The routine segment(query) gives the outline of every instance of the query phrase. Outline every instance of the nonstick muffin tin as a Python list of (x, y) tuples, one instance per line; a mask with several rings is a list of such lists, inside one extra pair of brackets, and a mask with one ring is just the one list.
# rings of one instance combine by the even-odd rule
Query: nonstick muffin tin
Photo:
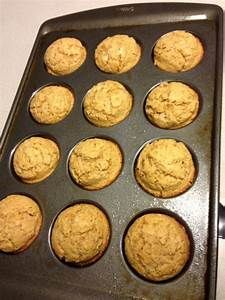
[[(212, 5), (184, 4), (171, 4), (143, 4), (111, 7), (65, 16), (47, 21), (41, 26), (25, 71), (1, 140), (0, 165), (1, 175), (0, 198), (17, 193), (31, 196), (40, 205), (43, 215), (43, 225), (39, 236), (29, 249), (17, 255), (0, 254), (0, 288), (1, 298), (36, 299), (123, 299), (131, 298), (146, 299), (214, 299), (216, 281), (218, 204), (219, 194), (219, 151), (222, 69), (222, 12), (220, 8)], [(129, 267), (123, 252), (123, 237), (129, 225), (138, 216), (146, 212), (160, 212), (173, 216), (185, 226), (191, 241), (191, 253), (189, 261), (182, 273), (170, 280), (160, 283), (149, 282), (142, 278)], [(57, 215), (65, 208), (74, 203), (91, 202), (103, 209), (109, 219), (111, 227), (111, 239), (107, 250), (101, 259), (87, 267), (75, 267), (60, 262), (53, 253), (50, 243), (51, 227)], [(172, 138), (185, 143), (193, 155), (197, 171), (195, 182), (191, 188), (181, 195), (166, 199), (156, 198), (145, 192), (136, 182), (134, 174), (135, 161), (144, 144), (159, 138)], [(115, 141), (121, 148), (124, 158), (122, 172), (114, 183), (103, 189), (96, 191), (87, 191), (75, 184), (70, 176), (68, 168), (68, 159), (72, 149), (80, 141), (90, 137), (101, 137)], [(149, 91), (161, 81), (178, 81), (188, 84), (198, 92), (200, 97), (200, 110), (196, 119), (186, 127), (174, 130), (166, 130), (155, 127), (147, 119), (144, 112), (145, 99)], [(134, 97), (132, 112), (123, 122), (110, 128), (98, 128), (88, 122), (83, 115), (82, 106), (83, 97), (94, 84), (108, 79), (115, 80), (125, 85)], [(24, 184), (16, 177), (12, 167), (12, 158), (14, 150), (19, 143), (30, 136), (39, 136), (48, 137), (58, 144), (60, 151), (60, 161), (55, 171), (44, 181), (34, 184)], [(175, 74), (162, 71), (153, 65), (152, 52), (155, 42), (164, 34), (174, 30), (186, 30), (199, 37), (205, 50), (204, 56), (200, 64), (190, 71)], [(101, 72), (94, 63), (94, 49), (106, 37), (115, 34), (126, 34), (134, 37), (142, 47), (142, 55), (140, 61), (133, 69), (123, 74), (114, 75)], [(33, 120), (29, 112), (29, 101), (33, 94), (42, 87), (51, 84), (70, 86), (76, 97), (74, 108), (66, 119), (54, 125), (40, 125)], [(78, 38), (87, 49), (87, 59), (77, 71), (65, 76), (55, 76), (48, 74), (44, 66), (43, 57), (46, 49), (54, 40), (66, 36)]]

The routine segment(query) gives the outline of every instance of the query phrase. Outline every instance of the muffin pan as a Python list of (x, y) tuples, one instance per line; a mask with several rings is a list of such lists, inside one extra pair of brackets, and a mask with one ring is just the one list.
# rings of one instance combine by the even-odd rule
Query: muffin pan
[[(219, 7), (213, 5), (165, 3), (163, 4), (142, 4), (111, 7), (60, 17), (47, 21), (41, 26), (1, 139), (0, 166), (1, 173), (0, 200), (10, 194), (25, 194), (36, 200), (43, 213), (43, 225), (39, 236), (27, 250), (17, 255), (0, 254), (0, 284), (1, 296), (6, 299), (13, 297), (19, 299), (109, 299), (214, 299), (216, 283), (218, 203), (219, 197), (219, 158), (222, 64), (222, 19), (223, 13)], [(165, 213), (174, 217), (185, 226), (191, 239), (191, 256), (183, 271), (178, 276), (165, 282), (159, 283), (147, 281), (136, 274), (128, 265), (123, 252), (123, 238), (129, 224), (145, 211)], [(100, 259), (89, 266), (79, 268), (62, 263), (53, 254), (50, 241), (52, 224), (59, 212), (72, 203), (79, 203), (84, 201), (95, 203), (105, 211), (111, 225), (111, 236), (108, 248)], [(184, 142), (194, 156), (197, 173), (193, 186), (181, 195), (167, 199), (157, 198), (145, 192), (138, 184), (134, 175), (135, 159), (145, 143), (159, 138), (171, 138)], [(92, 137), (102, 137), (116, 142), (122, 150), (124, 160), (121, 174), (111, 185), (100, 190), (88, 191), (78, 186), (71, 178), (68, 168), (68, 159), (72, 149), (80, 141)], [(201, 101), (200, 113), (192, 123), (180, 129), (168, 130), (157, 128), (148, 121), (144, 112), (145, 99), (151, 89), (162, 81), (179, 81), (189, 85), (198, 91)], [(83, 99), (87, 91), (95, 84), (105, 80), (115, 80), (127, 87), (134, 97), (132, 110), (127, 118), (118, 124), (109, 128), (99, 128), (88, 122), (83, 113)], [(14, 149), (23, 140), (32, 136), (49, 137), (57, 143), (60, 149), (60, 158), (58, 166), (50, 176), (41, 182), (33, 184), (23, 183), (16, 177), (11, 164)], [(164, 34), (174, 30), (186, 30), (199, 37), (204, 47), (204, 56), (199, 65), (189, 71), (178, 73), (168, 73), (153, 66), (152, 51), (157, 40)], [(98, 44), (105, 38), (117, 34), (126, 34), (135, 38), (142, 48), (141, 59), (134, 68), (124, 74), (107, 74), (97, 68), (94, 61), (94, 51)], [(36, 123), (29, 112), (29, 102), (33, 94), (43, 86), (54, 84), (69, 87), (75, 95), (76, 102), (71, 112), (65, 119), (54, 125), (45, 125)], [(87, 49), (87, 58), (81, 67), (73, 73), (63, 76), (53, 76), (46, 71), (43, 58), (47, 47), (59, 37), (77, 37)]]

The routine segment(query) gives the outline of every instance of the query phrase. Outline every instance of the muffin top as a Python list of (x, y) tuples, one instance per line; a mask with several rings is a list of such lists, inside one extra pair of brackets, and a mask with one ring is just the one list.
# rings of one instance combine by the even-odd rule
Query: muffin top
[(16, 173), (24, 183), (35, 183), (43, 180), (49, 176), (53, 172), (57, 165), (59, 160), (59, 151), (58, 147), (55, 142), (49, 139), (40, 137), (31, 137), (22, 142), (16, 149), (13, 158), (13, 166)]
[(135, 221), (130, 227), (125, 237), (125, 254), (130, 264), (137, 272), (148, 280), (161, 281), (171, 278), (180, 273), (190, 257), (190, 244), (188, 236), (183, 226), (170, 216), (162, 214), (150, 213), (142, 216), (135, 220)]
[(187, 190), (193, 184), (195, 173), (195, 169), (191, 153), (182, 142), (178, 142), (172, 139), (159, 139), (145, 146), (138, 157), (135, 169), (136, 178), (138, 182), (146, 191), (155, 196), (165, 198), (175, 196), (180, 194)]
[(65, 37), (56, 40), (48, 47), (46, 51), (44, 56), (44, 60), (48, 73), (57, 76), (70, 74), (79, 68), (84, 62), (86, 58), (86, 50), (85, 48), (78, 39), (69, 37)]
[(31, 100), (30, 105), (30, 111), (34, 119), (38, 122), (42, 124), (54, 124), (64, 119), (70, 112), (73, 106), (74, 102), (74, 98), (72, 93), (69, 89), (62, 86), (55, 86), (47, 86), (38, 91)]
[(115, 35), (110, 37), (105, 38), (97, 47), (95, 51), (95, 61), (97, 66), (103, 71), (109, 73), (123, 73), (128, 71), (134, 67), (138, 62), (141, 56), (141, 49), (133, 37), (129, 37), (128, 35)]
[(21, 195), (10, 195), (0, 201), (0, 250), (4, 252), (19, 252), (25, 250), (33, 241), (39, 233), (42, 222), (42, 215), (38, 205), (31, 198)]
[(122, 154), (117, 144), (111, 141), (103, 139), (97, 138), (91, 138), (80, 142), (73, 150), (69, 160), (69, 169), (72, 176), (75, 181), (84, 188), (90, 190), (95, 190), (103, 188), (112, 183), (116, 179), (120, 172), (122, 167)]
[(52, 231), (51, 240), (53, 249), (56, 255), (67, 262), (70, 262), (78, 264), (88, 264), (95, 261), (102, 256), (108, 245), (110, 234), (110, 230), (109, 223), (104, 213), (94, 205), (88, 204), (76, 204), (61, 212), (55, 222)]
[(203, 56), (204, 52), (203, 46), (198, 38), (192, 34), (188, 32), (181, 30), (176, 30), (178, 31), (173, 31), (166, 34), (159, 38), (154, 48), (154, 64), (164, 71), (172, 72), (173, 73), (186, 71), (191, 69), (195, 67), (201, 60)]
[(180, 82), (162, 82), (150, 92), (147, 98), (145, 108), (146, 114), (151, 122), (159, 127), (167, 129), (173, 129), (180, 128), (187, 125), (193, 121), (197, 115), (199, 107), (199, 98), (197, 93), (191, 88), (187, 85)]
[(101, 127), (109, 127), (119, 123), (127, 117), (132, 107), (132, 97), (130, 93), (126, 89), (123, 85), (116, 81), (108, 80), (107, 81), (101, 82), (95, 85), (89, 90), (85, 96), (84, 101), (84, 113), (88, 120), (95, 125)]

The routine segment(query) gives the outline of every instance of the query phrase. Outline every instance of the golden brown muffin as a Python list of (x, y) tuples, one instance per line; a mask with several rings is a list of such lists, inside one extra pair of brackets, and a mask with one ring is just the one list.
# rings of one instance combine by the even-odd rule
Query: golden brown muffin
[(10, 195), (0, 201), (0, 250), (4, 252), (11, 253), (15, 253), (20, 252), (28, 248), (39, 234), (42, 222), (42, 215), (38, 205), (31, 198), (21, 195)]
[(106, 216), (100, 209), (93, 205), (89, 204), (76, 204), (66, 209), (60, 213), (55, 222), (52, 231), (51, 239), (52, 247), (56, 255), (62, 260), (73, 263), (83, 265), (89, 264), (94, 262), (102, 256), (109, 243), (110, 231), (109, 223)]
[(191, 153), (182, 142), (178, 142), (172, 139), (159, 139), (145, 146), (140, 153), (137, 160), (135, 171), (136, 178), (138, 182), (146, 191), (155, 196), (165, 198), (175, 196), (180, 194), (187, 190), (193, 183), (195, 175), (195, 168)]
[(78, 39), (69, 37), (65, 37), (56, 40), (48, 47), (46, 51), (44, 56), (44, 60), (48, 73), (57, 76), (70, 74), (79, 68), (84, 62), (86, 58), (86, 50), (85, 48)]
[(43, 180), (49, 176), (55, 169), (58, 163), (59, 159), (59, 151), (58, 147), (55, 142), (49, 139), (40, 137), (31, 137), (22, 142), (16, 149), (13, 158), (13, 166), (16, 173), (24, 183), (34, 183), (39, 182)]
[(141, 49), (133, 37), (129, 37), (128, 35), (115, 35), (110, 37), (105, 38), (97, 47), (95, 51), (95, 61), (97, 66), (103, 71), (109, 73), (123, 73), (128, 71), (136, 65), (140, 59), (141, 55)]
[(74, 97), (72, 93), (69, 89), (62, 86), (57, 86), (51, 85), (53, 86), (47, 86), (38, 91), (31, 100), (30, 105), (30, 111), (33, 118), (38, 122), (42, 124), (54, 124), (64, 119), (69, 114), (73, 107), (74, 103)]
[(173, 73), (186, 71), (191, 69), (198, 65), (202, 59), (204, 52), (203, 46), (198, 38), (192, 34), (188, 32), (181, 30), (176, 30), (178, 31), (173, 31), (166, 34), (159, 38), (154, 48), (154, 64), (164, 71), (172, 72)]
[(103, 188), (107, 186), (113, 182), (117, 177), (120, 173), (122, 168), (122, 154), (117, 144), (111, 141), (103, 139), (97, 138), (91, 138), (80, 142), (73, 150), (69, 160), (69, 168), (71, 175), (76, 182), (84, 188), (88, 190), (95, 190)]
[(199, 107), (199, 98), (197, 93), (191, 88), (187, 85), (180, 82), (163, 82), (153, 89), (149, 94), (146, 101), (145, 110), (147, 116), (151, 122), (159, 127), (166, 129), (175, 129), (180, 128), (187, 125), (193, 121), (197, 115)]
[(108, 81), (100, 82), (95, 85), (89, 90), (85, 96), (84, 101), (84, 113), (87, 119), (92, 123), (97, 126), (102, 127), (109, 127), (119, 123), (125, 119), (128, 115), (132, 107), (132, 96), (126, 89), (123, 85), (118, 82), (110, 80), (106, 80)]
[(125, 254), (130, 264), (137, 272), (148, 280), (161, 281), (171, 278), (181, 272), (188, 260), (190, 255), (190, 244), (189, 239), (184, 227), (173, 218), (167, 215), (154, 213), (150, 213), (142, 216), (135, 220), (135, 221), (130, 227), (125, 237)]

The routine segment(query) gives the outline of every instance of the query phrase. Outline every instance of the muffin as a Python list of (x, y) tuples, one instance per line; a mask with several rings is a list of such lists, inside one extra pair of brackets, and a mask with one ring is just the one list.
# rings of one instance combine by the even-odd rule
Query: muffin
[(138, 182), (142, 187), (145, 190), (149, 193), (157, 197), (165, 198), (175, 196), (180, 194), (187, 190), (193, 183), (195, 175), (195, 168), (191, 153), (182, 142), (178, 142), (172, 139), (159, 139), (145, 146), (139, 154), (135, 168), (135, 175)]
[(110, 73), (123, 73), (128, 71), (136, 65), (140, 59), (141, 55), (141, 49), (140, 47), (133, 37), (129, 37), (128, 35), (116, 35), (109, 37), (105, 38), (97, 47), (95, 51), (95, 61), (98, 68), (105, 72)]
[(110, 230), (109, 223), (106, 216), (100, 209), (93, 205), (89, 204), (76, 204), (62, 211), (57, 218), (53, 226), (51, 237), (52, 248), (59, 259), (72, 263), (80, 265), (86, 265), (94, 262), (102, 256), (108, 246), (110, 234)]
[(168, 129), (175, 129), (183, 127), (187, 125), (193, 121), (197, 115), (199, 107), (199, 98), (197, 93), (191, 88), (187, 85), (180, 82), (163, 82), (153, 89), (148, 95), (146, 102), (145, 108), (146, 114), (148, 118), (152, 123), (161, 128)]
[(78, 39), (69, 37), (65, 37), (56, 40), (48, 47), (44, 55), (44, 60), (48, 73), (57, 76), (66, 75), (71, 73), (78, 69), (84, 62), (86, 58), (86, 50), (85, 48)]
[(101, 82), (95, 85), (89, 90), (85, 96), (83, 105), (85, 117), (93, 124), (100, 127), (109, 127), (119, 123), (125, 119), (128, 115), (132, 107), (132, 97), (130, 93), (126, 89), (123, 85), (116, 81), (109, 80)]
[(39, 182), (43, 180), (49, 176), (55, 169), (58, 163), (59, 159), (59, 151), (58, 147), (55, 142), (49, 139), (40, 137), (31, 137), (22, 142), (16, 149), (13, 158), (13, 164), (14, 170), (17, 175), (23, 182), (28, 183), (34, 183)]
[(176, 30), (178, 31), (173, 31), (166, 34), (159, 38), (154, 48), (154, 64), (162, 70), (174, 73), (186, 71), (191, 69), (198, 65), (202, 59), (204, 52), (202, 44), (198, 38), (192, 34), (188, 32), (181, 30)]
[(111, 184), (117, 177), (120, 173), (122, 168), (122, 154), (117, 144), (111, 141), (103, 139), (97, 138), (91, 138), (80, 142), (73, 150), (69, 160), (69, 168), (71, 175), (75, 182), (84, 188), (88, 190), (97, 190), (105, 187)]
[(190, 257), (190, 242), (184, 227), (173, 218), (165, 214), (149, 213), (137, 218), (129, 228), (125, 237), (124, 246), (125, 254), (130, 265), (142, 276), (148, 280), (157, 281), (157, 282), (169, 279), (181, 272)]
[(17, 253), (22, 251), (29, 247), (38, 235), (39, 234), (42, 222), (42, 215), (38, 205), (30, 198), (26, 196), (20, 195), (10, 195), (0, 201), (0, 251), (11, 253)]
[(62, 86), (58, 86), (50, 85), (52, 86), (47, 86), (38, 91), (31, 100), (30, 105), (30, 111), (32, 116), (38, 123), (45, 124), (54, 124), (66, 118), (72, 109), (74, 104), (74, 97), (72, 93), (69, 89)]

